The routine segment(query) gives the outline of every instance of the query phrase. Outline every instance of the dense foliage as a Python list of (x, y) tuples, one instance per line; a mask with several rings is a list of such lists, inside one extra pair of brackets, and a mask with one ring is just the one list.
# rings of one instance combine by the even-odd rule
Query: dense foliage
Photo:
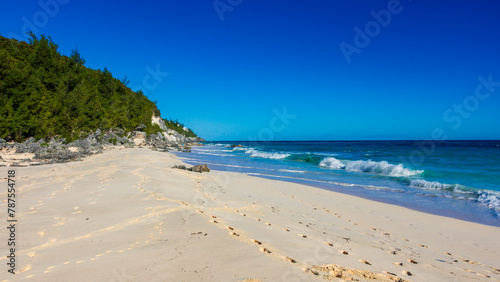
[(188, 130), (184, 130), (185, 126), (181, 123), (177, 121), (179, 120), (164, 119), (165, 124), (167, 127), (168, 128), (176, 131), (182, 135), (186, 136), (187, 137), (197, 137), (197, 136), (191, 129), (187, 128), (186, 129)]
[(161, 115), (156, 105), (145, 96), (141, 91), (135, 92), (125, 85), (129, 83), (126, 78), (121, 81), (113, 77), (110, 71), (90, 69), (84, 66), (85, 61), (76, 48), (70, 57), (61, 55), (58, 51), (58, 46), (50, 38), (43, 35), (39, 38), (32, 34), (29, 43), (0, 37), (0, 137), (20, 141), (28, 137), (49, 138), (58, 135), (69, 140), (77, 139), (98, 128), (105, 130), (113, 128), (120, 128), (130, 131), (142, 123), (146, 126), (146, 133), (151, 134), (160, 130), (158, 126), (151, 124), (151, 117), (153, 113), (157, 116)]

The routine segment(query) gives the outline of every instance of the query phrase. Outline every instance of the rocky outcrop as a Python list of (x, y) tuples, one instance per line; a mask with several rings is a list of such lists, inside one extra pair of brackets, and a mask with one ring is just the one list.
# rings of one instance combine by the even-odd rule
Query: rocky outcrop
[(202, 164), (204, 165), (196, 165), (192, 167), (188, 168), (184, 165), (176, 165), (172, 167), (172, 168), (184, 170), (201, 173), (204, 172), (210, 172), (210, 170), (206, 164)]
[(144, 146), (148, 143), (146, 142), (147, 134), (144, 132), (138, 131), (134, 131), (134, 135), (133, 140), (135, 145), (138, 146)]
[[(163, 138), (159, 137), (165, 141), (167, 145), (176, 147), (190, 143), (197, 143), (204, 142), (203, 138), (195, 137), (187, 137), (174, 130), (167, 128), (164, 121), (161, 117), (157, 117), (153, 115), (152, 118), (152, 124), (157, 124), (163, 132), (159, 133)], [(187, 131), (187, 128), (183, 130)], [(157, 144), (160, 145), (162, 144)]]
[[(24, 143), (8, 143), (5, 139), (0, 139), (0, 153), (17, 154), (29, 154), (29, 158), (18, 159), (19, 161), (33, 165), (68, 162), (81, 159), (86, 156), (100, 153), (107, 148), (110, 148), (118, 146), (124, 148), (138, 146), (150, 146), (152, 150), (163, 151), (176, 150), (186, 152), (190, 152), (190, 147), (185, 145), (195, 145), (205, 140), (195, 137), (187, 137), (173, 130), (168, 129), (162, 118), (153, 116), (152, 121), (153, 124), (158, 124), (162, 132), (154, 134), (148, 135), (144, 131), (147, 127), (141, 123), (133, 132), (126, 132), (122, 129), (114, 129), (107, 131), (102, 131), (98, 129), (87, 136), (78, 140), (68, 143), (65, 138), (53, 138), (48, 141), (41, 139), (37, 141), (33, 138), (28, 138)], [(11, 166), (19, 163), (10, 162)], [(0, 158), (0, 162), (8, 162)], [(199, 168), (195, 168), (194, 172), (199, 170)]]

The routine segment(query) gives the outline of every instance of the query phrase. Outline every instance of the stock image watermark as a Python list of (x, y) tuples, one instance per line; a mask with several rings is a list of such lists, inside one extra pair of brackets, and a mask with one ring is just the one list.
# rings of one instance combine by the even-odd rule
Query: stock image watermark
[(399, 0), (389, 0), (386, 9), (382, 9), (377, 12), (374, 10), (369, 11), (373, 19), (365, 24), (363, 29), (357, 26), (353, 28), (355, 33), (351, 45), (343, 40), (339, 45), (340, 49), (346, 59), (347, 63), (351, 63), (352, 59), (351, 57), (355, 54), (360, 54), (362, 50), (370, 44), (372, 39), (376, 37), (381, 33), (382, 29), (387, 27), (391, 23), (393, 16), (401, 13), (404, 9)]
[(135, 277), (131, 275), (127, 274), (126, 270), (127, 269), (123, 267), (120, 272), (116, 269), (113, 269), (112, 271), (112, 275), (113, 277), (108, 281), (113, 282), (119, 282), (130, 281), (134, 281)]
[(45, 27), (50, 21), (50, 19), (55, 17), (59, 13), (61, 6), (68, 4), (71, 0), (49, 0), (45, 1), (41, 0), (37, 2), (40, 9), (29, 17), (23, 16), (21, 19), (22, 23), (21, 32), (21, 36), (11, 31), (8, 35), (9, 38), (14, 38), (18, 40), (29, 40), (28, 32), (32, 32), (35, 34), (37, 34), (41, 28)]
[(170, 75), (171, 74), (167, 72), (163, 72), (160, 70), (160, 66), (161, 65), (157, 64), (154, 70), (149, 64), (145, 69), (147, 73), (143, 78), (142, 81), (142, 85), (132, 88), (132, 91), (136, 92), (141, 91), (146, 95), (147, 95), (148, 91), (152, 91), (156, 89), (164, 80), (164, 79)]
[(8, 272), (15, 275), (16, 265), (16, 227), (17, 222), (16, 213), (16, 170), (8, 170), (7, 173), (7, 225), (6, 229), (8, 230), (7, 246), (8, 250), (7, 260)]
[(228, 12), (233, 12), (237, 6), (238, 6), (244, 1), (242, 0), (214, 0), (212, 4), (221, 22), (225, 20), (224, 14)]
[[(452, 130), (457, 130), (462, 126), (464, 119), (470, 118), (473, 113), (478, 110), (482, 102), (486, 101), (495, 92), (496, 88), (500, 87), (500, 81), (494, 81), (491, 73), (486, 78), (482, 76), (478, 76), (478, 83), (473, 94), (466, 97), (460, 103), (456, 103), (446, 110), (444, 112), (442, 116), (443, 120), (446, 124), (449, 124)], [(430, 157), (436, 150), (436, 145), (444, 142), (449, 139), (445, 129), (438, 127), (433, 129), (430, 135), (431, 139), (425, 140), (418, 140), (414, 142), (419, 148), (411, 152), (407, 159), (403, 156), (399, 156), (400, 161), (414, 165), (420, 165), (425, 162), (426, 157)]]
[(272, 111), (274, 115), (269, 122), (269, 126), (261, 129), (260, 130), (257, 136), (251, 135), (247, 139), (252, 142), (257, 141), (273, 141), (276, 133), (282, 132), (290, 123), (291, 120), (296, 118), (297, 115), (293, 114), (289, 114), (285, 105), (281, 111), (275, 108)]

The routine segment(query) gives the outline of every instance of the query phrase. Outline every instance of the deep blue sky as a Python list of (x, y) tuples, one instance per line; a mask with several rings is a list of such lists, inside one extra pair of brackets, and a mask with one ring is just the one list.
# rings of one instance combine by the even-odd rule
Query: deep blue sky
[[(58, 44), (60, 53), (67, 55), (77, 46), (86, 61), (86, 66), (96, 69), (107, 67), (117, 79), (128, 75), (131, 88), (144, 87), (143, 80), (148, 75), (147, 66), (170, 74), (157, 84), (151, 77), (147, 81), (154, 88), (145, 91), (149, 98), (157, 101), (164, 118), (177, 118), (207, 140), (245, 140), (256, 138), (282, 140), (423, 139), (430, 138), (434, 129), (441, 128), (449, 139), (500, 139), (500, 86), (481, 89), (482, 100), (475, 96), (479, 75), (500, 82), (500, 2), (494, 0), (478, 1), (443, 1), (401, 0), (385, 27), (372, 30), (370, 42), (351, 55), (349, 64), (340, 47), (341, 42), (355, 46), (355, 26), (364, 31), (367, 24), (374, 29), (372, 11), (386, 10), (398, 1), (348, 1), (220, 0), (220, 2), (237, 4), (220, 18), (212, 1), (109, 1), (44, 0), (38, 1), (1, 1), (1, 36), (20, 38), (26, 18), (38, 34), (47, 34)], [(273, 109), (281, 109), (297, 116), (284, 127), (274, 116)], [(57, 3), (57, 11), (47, 13), (39, 3)], [(469, 103), (462, 113), (452, 107)]]

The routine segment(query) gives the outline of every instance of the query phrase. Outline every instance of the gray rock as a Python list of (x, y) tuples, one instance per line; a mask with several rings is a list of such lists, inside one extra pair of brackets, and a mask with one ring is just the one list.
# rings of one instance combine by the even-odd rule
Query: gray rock
[(35, 138), (31, 137), (27, 139), (23, 144), (28, 145), (35, 142), (36, 141)]
[(203, 165), (197, 165), (188, 169), (190, 171), (201, 173), (205, 171), (205, 172), (209, 172), (210, 171), (207, 165), (205, 164)]
[(27, 150), (27, 146), (25, 144), (21, 143), (16, 143), (18, 144), (15, 144), (16, 151), (14, 152), (19, 153), (25, 153)]
[(173, 168), (185, 170), (188, 170), (186, 166), (184, 165), (176, 165), (171, 168)]
[(135, 130), (136, 131), (143, 131), (147, 128), (146, 127), (145, 125), (141, 123)]
[(147, 136), (145, 132), (139, 131), (134, 131), (134, 138), (137, 138), (146, 139)]
[(41, 146), (39, 146), (41, 145), (37, 143), (33, 143), (28, 145), (29, 153), (34, 153), (38, 150), (39, 150)]
[(203, 165), (202, 166), (202, 171), (205, 172), (210, 172), (210, 170), (206, 164), (205, 164)]

